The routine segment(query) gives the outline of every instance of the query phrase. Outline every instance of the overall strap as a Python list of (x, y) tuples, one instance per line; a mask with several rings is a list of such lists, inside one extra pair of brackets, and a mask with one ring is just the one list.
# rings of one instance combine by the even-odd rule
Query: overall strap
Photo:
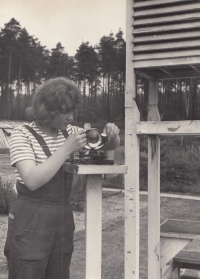
[(38, 133), (37, 134), (33, 128), (27, 125), (24, 125), (24, 126), (36, 139), (42, 148), (46, 156), (49, 157), (52, 155), (45, 141), (42, 136), (41, 137)]
[(65, 138), (69, 137), (68, 136), (68, 134), (67, 130), (61, 130), (62, 133)]

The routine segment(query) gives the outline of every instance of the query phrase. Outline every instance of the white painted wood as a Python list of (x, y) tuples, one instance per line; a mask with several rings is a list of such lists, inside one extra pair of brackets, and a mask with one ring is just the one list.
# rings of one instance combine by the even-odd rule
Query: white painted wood
[(180, 279), (180, 269), (177, 265), (173, 264), (173, 268), (172, 279)]
[[(148, 118), (149, 116), (149, 112), (150, 110), (155, 110), (155, 106), (156, 107), (157, 107), (158, 99), (157, 93), (158, 87), (158, 82), (155, 80), (150, 80), (149, 83), (149, 92), (148, 109)], [(158, 113), (158, 116), (157, 114), (155, 115), (156, 119), (155, 120), (159, 121), (160, 118)], [(151, 109), (152, 107), (150, 106), (154, 106), (154, 108), (152, 109)], [(157, 110), (156, 111), (157, 113)]]
[(163, 33), (167, 33), (170, 31), (187, 31), (195, 29), (199, 27), (199, 22), (189, 22), (187, 23), (173, 24), (161, 26), (149, 26), (138, 28), (134, 30), (133, 29), (133, 34), (137, 35), (138, 34), (142, 35), (142, 34), (146, 35), (145, 34), (149, 35), (149, 34), (153, 33), (153, 34), (162, 32)]
[(164, 40), (171, 41), (175, 39), (184, 39), (188, 40), (192, 38), (199, 38), (200, 36), (200, 31), (198, 30), (194, 31), (188, 30), (190, 31), (185, 30), (185, 32), (170, 34), (172, 33), (162, 34), (164, 33), (155, 35), (155, 33), (151, 35), (148, 34), (148, 35), (139, 36), (134, 38), (134, 43), (153, 42), (161, 42)]
[(168, 219), (164, 222), (162, 223), (161, 228), (161, 237), (174, 238), (194, 240), (200, 240), (200, 232), (199, 234), (200, 228), (200, 222), (198, 221), (185, 220), (173, 219)]
[(157, 23), (157, 25), (165, 23), (173, 23), (183, 21), (188, 21), (194, 19), (195, 17), (197, 21), (200, 17), (200, 13), (198, 11), (194, 13), (189, 14), (191, 13), (187, 13), (172, 15), (171, 17), (171, 15), (160, 17), (153, 18), (155, 17), (148, 18), (144, 18), (139, 20), (135, 20), (133, 23), (133, 26), (137, 27), (138, 26), (143, 25), (148, 25)]
[(165, 58), (167, 57), (161, 56), (163, 57), (159, 57), (152, 59), (146, 59), (142, 60), (134, 61), (134, 65), (135, 69), (140, 68), (140, 69), (143, 68), (153, 67), (174, 66), (191, 65), (199, 65), (200, 61), (200, 56), (194, 54), (193, 56), (193, 53), (191, 57), (187, 56), (171, 57)]
[(160, 117), (157, 105), (158, 101), (158, 98), (156, 93), (158, 90), (158, 82), (155, 80), (149, 80), (149, 96), (148, 113), (148, 121), (160, 121)]
[(134, 8), (142, 7), (146, 7), (150, 6), (150, 7), (154, 5), (165, 5), (177, 3), (183, 3), (189, 0), (159, 0), (159, 3), (158, 0), (149, 0), (147, 1), (140, 1), (134, 4)]
[(193, 11), (197, 11), (198, 8), (200, 8), (200, 3), (191, 4), (193, 3), (185, 5), (174, 6), (162, 7), (163, 8), (154, 7), (153, 8), (152, 5), (150, 9), (145, 9), (137, 11), (134, 12), (134, 18), (140, 17), (143, 16), (155, 16), (159, 15), (168, 16), (168, 14), (177, 14), (177, 9), (178, 9), (180, 13), (181, 11), (184, 12), (188, 13)]
[[(139, 140), (135, 133), (131, 135), (126, 133), (125, 140), (125, 160), (128, 167), (128, 172), (125, 176), (125, 279), (139, 279)], [(133, 111), (132, 112), (132, 120), (134, 118)]]
[(160, 267), (163, 268), (168, 262), (172, 260), (174, 256), (182, 250), (192, 239), (188, 239), (170, 238), (161, 236), (161, 250)]
[(161, 275), (161, 279), (180, 279), (180, 270), (177, 265), (174, 264), (172, 259), (172, 261), (163, 267), (162, 270)]
[(68, 163), (64, 163), (63, 167), (64, 171), (73, 173), (82, 174), (114, 174), (114, 173), (118, 174), (122, 173), (123, 174), (127, 173), (128, 167), (129, 166), (121, 165), (116, 165), (118, 164), (110, 165), (73, 165)]
[(148, 279), (160, 279), (160, 140), (157, 135), (149, 137), (148, 142)]
[(200, 121), (198, 120), (190, 120), (188, 121), (161, 121), (163, 122), (158, 121), (144, 122), (140, 122), (136, 124), (136, 130), (137, 134), (150, 134), (169, 135), (196, 135), (200, 134)]
[(102, 238), (102, 175), (88, 175), (87, 183), (86, 188), (86, 220), (85, 224), (86, 228), (86, 258), (85, 275), (85, 279), (101, 279), (101, 272)]
[[(148, 279), (160, 279), (160, 141), (159, 136), (155, 135), (148, 138)], [(157, 100), (157, 82), (153, 80), (149, 80), (149, 96), (148, 119), (160, 120), (160, 118), (157, 107), (158, 98)]]
[(151, 79), (155, 80), (155, 78), (149, 75), (145, 74), (145, 73), (138, 70), (135, 70), (135, 73), (142, 77), (147, 78), (145, 79), (151, 80)]
[(133, 55), (132, 51), (133, 49), (133, 34), (132, 36), (133, 29), (132, 25), (133, 17), (133, 2), (135, 1), (130, 0), (126, 0), (126, 83), (125, 102), (125, 109), (129, 107), (130, 108), (132, 108), (132, 102), (133, 96), (135, 96), (136, 95), (135, 88), (133, 84), (133, 61), (132, 63)]
[(171, 261), (170, 263), (164, 266), (161, 271), (161, 279), (172, 279), (173, 275), (173, 264)]
[(124, 279), (139, 279), (139, 139), (136, 134), (135, 127), (136, 122), (138, 122), (140, 118), (139, 112), (135, 101), (136, 95), (136, 84), (133, 60), (133, 38), (132, 34), (133, 30), (132, 23), (133, 25), (133, 8), (134, 0), (126, 0), (126, 83), (125, 106), (125, 163), (128, 167), (128, 172), (125, 176), (125, 238), (124, 261), (125, 266), (124, 269)]
[(154, 43), (140, 44), (134, 47), (134, 53), (144, 53), (144, 51), (149, 51), (151, 48), (151, 51), (158, 51), (156, 50), (164, 51), (169, 50), (169, 51), (177, 49), (175, 48), (182, 49), (190, 49), (194, 47), (198, 47), (200, 46), (200, 42), (199, 38), (194, 40), (192, 40), (189, 38), (185, 38), (185, 40), (183, 41), (174, 41), (170, 40), (169, 42), (161, 43), (158, 42), (157, 44)]
[(200, 240), (200, 235), (195, 234), (183, 233), (169, 233), (161, 232), (161, 235), (162, 237), (173, 238), (185, 239)]
[[(200, 52), (198, 49), (194, 49), (190, 48), (192, 49), (182, 50), (178, 50), (171, 52), (173, 51), (163, 51), (160, 53), (156, 52), (144, 54), (134, 54), (133, 60), (135, 61), (144, 60), (150, 60), (157, 59), (157, 60), (166, 58), (170, 59), (168, 58), (188, 57), (199, 56), (200, 58)], [(134, 52), (134, 49), (133, 50)]]

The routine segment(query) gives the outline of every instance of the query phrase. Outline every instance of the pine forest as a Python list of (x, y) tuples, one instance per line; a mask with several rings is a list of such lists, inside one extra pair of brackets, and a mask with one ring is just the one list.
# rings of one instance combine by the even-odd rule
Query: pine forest
[[(36, 38), (30, 35), (26, 29), (21, 27), (20, 23), (13, 18), (0, 29), (0, 115), (1, 119), (26, 120), (25, 108), (29, 106), (31, 99), (37, 88), (44, 80), (60, 76), (64, 76), (71, 79), (77, 84), (81, 91), (83, 96), (83, 105), (77, 116), (79, 120), (86, 121), (94, 121), (98, 119), (102, 119), (107, 121), (124, 122), (125, 69), (126, 51), (126, 45), (121, 28), (115, 36), (112, 32), (107, 36), (103, 36), (97, 44), (93, 46), (88, 42), (82, 42), (74, 56), (69, 56), (60, 42), (56, 44), (55, 48), (49, 50)], [(159, 81), (159, 109), (162, 120), (175, 120), (200, 119), (200, 78), (195, 77), (176, 80)], [(147, 120), (148, 86), (148, 80), (143, 77), (137, 76), (137, 102), (141, 116), (141, 120)]]

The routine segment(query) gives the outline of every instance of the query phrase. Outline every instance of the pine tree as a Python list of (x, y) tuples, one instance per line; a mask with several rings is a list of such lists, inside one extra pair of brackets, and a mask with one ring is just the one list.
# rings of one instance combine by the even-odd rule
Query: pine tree
[(21, 30), (20, 23), (13, 18), (9, 21), (11, 22), (6, 23), (4, 28), (1, 30), (0, 37), (0, 47), (1, 51), (0, 60), (1, 65), (4, 65), (4, 69), (2, 69), (0, 73), (1, 87), (1, 107), (0, 105), (2, 117), (6, 118), (10, 118), (10, 113), (11, 113), (9, 104), (12, 97), (13, 92), (11, 87), (11, 83), (13, 83), (16, 78), (16, 75), (15, 66), (18, 54), (17, 45), (17, 40)]

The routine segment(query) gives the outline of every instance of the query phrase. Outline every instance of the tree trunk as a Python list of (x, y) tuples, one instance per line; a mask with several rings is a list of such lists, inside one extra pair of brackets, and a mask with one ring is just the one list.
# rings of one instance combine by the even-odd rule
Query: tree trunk
[(107, 101), (107, 120), (109, 123), (110, 119), (110, 74), (108, 74), (108, 86)]
[(86, 81), (84, 78), (83, 87), (83, 107), (85, 107), (85, 103), (86, 89)]
[(10, 87), (9, 89), (10, 85), (11, 69), (11, 60), (12, 58), (11, 53), (11, 49), (9, 53), (9, 58), (8, 73), (8, 78), (6, 92), (7, 94), (6, 99), (5, 110), (5, 114), (6, 118), (8, 118), (9, 120), (10, 116), (10, 103), (9, 105), (10, 97)]

